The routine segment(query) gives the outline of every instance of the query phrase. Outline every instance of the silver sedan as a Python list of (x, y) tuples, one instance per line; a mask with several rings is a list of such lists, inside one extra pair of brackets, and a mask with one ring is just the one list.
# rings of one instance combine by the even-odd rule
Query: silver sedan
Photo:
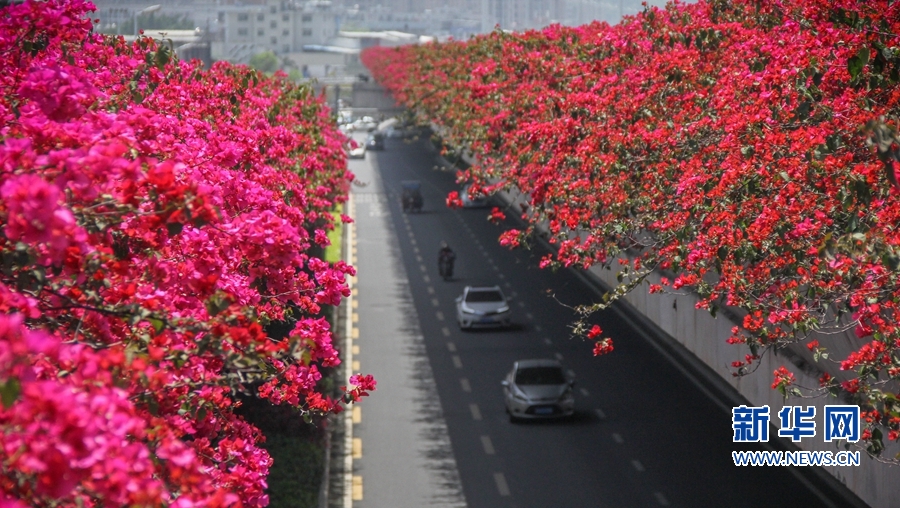
[(456, 315), (458, 324), (461, 329), (468, 329), (476, 327), (506, 327), (511, 325), (511, 313), (507, 300), (499, 286), (480, 287), (476, 286), (466, 286), (461, 296), (456, 298)]
[(523, 419), (571, 417), (574, 413), (574, 398), (573, 391), (574, 379), (566, 374), (558, 361), (550, 359), (517, 360), (502, 383), (506, 407), (511, 423)]

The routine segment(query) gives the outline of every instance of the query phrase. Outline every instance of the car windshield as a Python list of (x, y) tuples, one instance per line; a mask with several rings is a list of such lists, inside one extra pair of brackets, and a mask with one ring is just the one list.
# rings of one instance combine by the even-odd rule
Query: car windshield
[(487, 291), (470, 291), (467, 293), (465, 301), (468, 303), (503, 302), (505, 300), (499, 291), (493, 290), (489, 290)]
[(564, 384), (566, 381), (561, 369), (558, 367), (546, 366), (544, 367), (532, 367), (519, 369), (516, 374), (515, 381), (516, 385), (557, 385)]

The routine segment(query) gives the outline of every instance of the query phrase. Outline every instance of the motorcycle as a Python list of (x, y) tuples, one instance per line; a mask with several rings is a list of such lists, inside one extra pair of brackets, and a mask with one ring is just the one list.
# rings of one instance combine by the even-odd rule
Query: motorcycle
[(439, 257), (439, 273), (444, 280), (447, 281), (451, 279), (453, 275), (453, 267), (455, 258), (455, 254), (449, 253), (451, 254), (444, 254)]

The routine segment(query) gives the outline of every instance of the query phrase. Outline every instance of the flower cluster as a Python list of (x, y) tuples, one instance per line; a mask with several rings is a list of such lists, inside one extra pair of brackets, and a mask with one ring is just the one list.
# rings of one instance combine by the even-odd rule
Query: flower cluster
[[(900, 372), (900, 212), (900, 184), (895, 173), (900, 157), (900, 4), (886, 0), (780, 0), (703, 0), (696, 3), (650, 7), (614, 26), (599, 22), (579, 27), (555, 26), (519, 34), (500, 31), (468, 40), (401, 48), (371, 48), (361, 56), (376, 78), (423, 121), (435, 124), (447, 145), (469, 149), (478, 161), (463, 176), (487, 192), (518, 189), (529, 201), (521, 213), (529, 228), (502, 234), (501, 243), (515, 248), (538, 227), (546, 228), (558, 252), (541, 266), (610, 264), (627, 251), (630, 259), (617, 270), (622, 284), (596, 310), (640, 284), (653, 269), (672, 273), (671, 289), (696, 292), (702, 299), (697, 308), (738, 307), (748, 316), (729, 342), (748, 345), (754, 362), (766, 348), (804, 339), (810, 331), (854, 326), (858, 335), (881, 343), (847, 359), (843, 366), (858, 377), (842, 385), (889, 418), (900, 417), (893, 388)], [(650, 287), (655, 294), (669, 289), (662, 284)], [(775, 387), (786, 387), (787, 377), (781, 376)], [(741, 360), (740, 374), (753, 371)]]
[[(219, 63), (206, 71), (199, 62), (179, 62), (170, 49), (144, 37), (132, 42), (92, 32), (91, 4), (81, 0), (48, 0), (0, 5), (0, 265), (0, 498), (5, 506), (266, 506), (265, 479), (272, 460), (260, 446), (260, 432), (235, 414), (237, 393), (259, 387), (259, 395), (307, 414), (342, 410), (343, 399), (358, 400), (376, 385), (365, 377), (345, 394), (331, 398), (317, 387), (321, 368), (339, 364), (328, 323), (320, 315), (323, 305), (336, 305), (350, 293), (344, 278), (356, 272), (344, 263), (329, 264), (316, 257), (328, 240), (323, 231), (333, 228), (332, 210), (345, 199), (353, 176), (346, 169), (343, 141), (322, 101), (307, 88), (242, 67)], [(268, 336), (265, 325), (274, 321), (295, 322), (293, 331), (284, 338)]]

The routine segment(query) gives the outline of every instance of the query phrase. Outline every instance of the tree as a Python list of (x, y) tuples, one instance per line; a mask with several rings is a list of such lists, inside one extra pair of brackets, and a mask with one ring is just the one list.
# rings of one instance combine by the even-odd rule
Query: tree
[[(787, 370), (777, 370), (773, 387), (788, 395), (830, 393), (858, 401), (865, 411), (867, 449), (876, 456), (883, 448), (881, 436), (900, 439), (900, 412), (895, 385), (900, 378), (900, 253), (897, 130), (900, 95), (900, 18), (895, 2), (847, 0), (839, 5), (807, 0), (779, 2), (715, 0), (648, 9), (614, 27), (601, 22), (574, 28), (555, 26), (523, 33), (494, 32), (469, 41), (367, 50), (361, 57), (379, 81), (423, 120), (439, 125), (447, 143), (474, 151), (480, 163), (464, 173), (475, 193), (517, 189), (529, 200), (519, 211), (528, 228), (503, 232), (499, 242), (511, 247), (527, 244), (538, 225), (546, 225), (557, 252), (541, 260), (544, 267), (605, 265), (618, 270), (621, 284), (598, 304), (581, 307), (586, 316), (641, 285), (650, 271), (664, 271), (663, 285), (650, 286), (650, 292), (693, 290), (702, 297), (700, 306), (714, 313), (727, 306), (747, 316), (727, 341), (748, 347), (745, 355), (733, 363), (736, 376), (750, 373), (764, 352), (802, 341), (836, 374), (823, 376), (820, 387), (797, 388)], [(808, 334), (853, 329), (861, 340), (858, 351), (844, 359), (832, 358)], [(611, 340), (583, 322), (575, 330), (597, 341), (596, 353), (610, 351)]]
[(258, 53), (251, 57), (249, 64), (251, 67), (264, 73), (270, 74), (280, 69), (280, 63), (278, 58), (272, 51), (263, 51), (265, 52)]
[[(344, 277), (355, 273), (353, 267), (316, 258), (333, 224), (332, 209), (345, 199), (353, 175), (347, 171), (342, 139), (323, 104), (310, 89), (239, 66), (217, 63), (209, 70), (176, 59), (169, 49), (146, 37), (129, 44), (122, 38), (92, 33), (89, 3), (78, 0), (15, 3), (0, 9), (0, 61), (5, 76), (0, 88), (0, 372), (0, 495), (5, 506), (265, 506), (264, 480), (272, 460), (259, 444), (260, 432), (235, 414), (236, 395), (258, 385), (258, 396), (293, 408), (298, 419), (339, 411), (375, 388), (371, 376), (355, 375), (337, 400), (319, 391), (320, 368), (341, 362), (321, 310), (350, 294)], [(274, 320), (294, 323), (286, 339), (274, 340), (263, 328)]]

